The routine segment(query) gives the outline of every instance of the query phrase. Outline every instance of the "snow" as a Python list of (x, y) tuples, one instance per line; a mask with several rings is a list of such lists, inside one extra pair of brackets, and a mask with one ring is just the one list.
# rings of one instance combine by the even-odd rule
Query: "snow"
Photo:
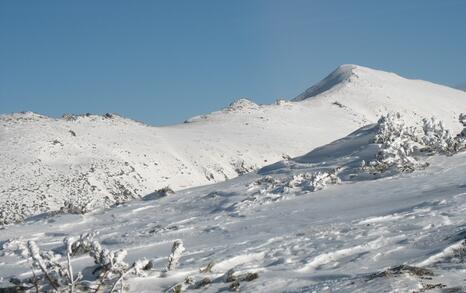
[(318, 95), (330, 90), (343, 87), (348, 83), (353, 82), (354, 78), (359, 78), (355, 72), (358, 68), (358, 66), (349, 64), (345, 64), (340, 66), (334, 71), (321, 81), (293, 99), (295, 101), (301, 101)]
[[(12, 253), (10, 247), (19, 240), (35, 240), (41, 249), (64, 250), (62, 238), (75, 237), (92, 230), (105, 251), (128, 251), (128, 264), (144, 258), (152, 260), (153, 268), (139, 276), (129, 274), (121, 279), (130, 292), (166, 292), (177, 287), (187, 292), (216, 292), (238, 287), (243, 292), (404, 292), (440, 286), (453, 290), (464, 290), (464, 278), (466, 271), (464, 259), (466, 217), (466, 184), (464, 173), (466, 166), (466, 151), (450, 156), (438, 155), (419, 158), (429, 163), (428, 167), (409, 173), (393, 173), (374, 176), (364, 173), (357, 163), (376, 155), (377, 151), (373, 143), (379, 127), (371, 125), (362, 128), (346, 137), (316, 149), (303, 156), (273, 164), (251, 173), (220, 183), (187, 189), (154, 200), (137, 201), (83, 215), (64, 215), (33, 217), (20, 224), (6, 226), (0, 235), (0, 243), (4, 243), (0, 255), (0, 275), (5, 283), (12, 276), (27, 276), (30, 266)], [(312, 174), (333, 168), (340, 165), (341, 182), (324, 186), (321, 190), (309, 190), (298, 184), (286, 192), (277, 192), (278, 200), (265, 200), (269, 194), (267, 184), (294, 181), (301, 174)], [(72, 258), (73, 271), (82, 270), (91, 265), (88, 258)], [(179, 266), (170, 271), (165, 270), (168, 260), (176, 255)], [(209, 271), (201, 270), (213, 262)]]
[[(466, 111), (466, 93), (422, 81), (408, 80), (393, 74), (353, 65), (344, 65), (295, 101), (262, 106), (243, 98), (222, 110), (190, 119), (182, 124), (163, 127), (153, 127), (115, 115), (83, 115), (54, 119), (33, 113), (17, 113), (0, 116), (0, 158), (3, 164), (0, 173), (0, 203), (4, 216), (19, 215), (17, 223), (0, 227), (0, 286), (12, 286), (12, 281), (32, 279), (30, 251), (47, 266), (55, 266), (65, 276), (59, 285), (72, 286), (79, 293), (84, 283), (95, 287), (98, 277), (95, 272), (99, 265), (110, 269), (103, 282), (107, 291), (123, 288), (129, 292), (220, 292), (238, 289), (242, 292), (427, 292), (465, 292), (466, 178), (466, 152), (446, 152), (444, 142), (454, 139), (445, 134), (448, 129), (453, 136), (464, 128), (458, 121), (459, 114)], [(396, 164), (381, 170), (372, 167), (371, 162), (384, 160), (379, 155), (389, 148)], [(398, 123), (396, 116), (379, 120), (380, 115), (392, 111), (401, 112), (405, 123)], [(74, 255), (79, 245), (92, 248), (90, 254)], [(436, 116), (445, 126), (427, 119), (423, 130), (422, 118)], [(404, 161), (398, 161), (398, 152), (409, 147)], [(87, 213), (79, 213), (80, 202), (86, 204)], [(416, 162), (412, 168), (403, 168), (409, 162)]]
[(185, 123), (162, 127), (153, 127), (114, 114), (98, 115), (66, 115), (60, 120), (29, 112), (0, 115), (0, 158), (2, 165), (0, 172), (0, 221), (12, 222), (20, 221), (30, 216), (52, 211), (73, 212), (85, 212), (139, 198), (167, 186), (175, 190), (223, 181), (257, 169), (287, 157), (295, 157), (345, 136), (360, 127), (377, 121), (381, 115), (391, 111), (401, 112), (408, 121), (419, 121), (421, 117), (436, 117), (445, 123), (445, 127), (455, 133), (461, 128), (457, 122), (458, 116), (466, 107), (466, 93), (457, 90), (423, 81), (405, 79), (394, 74), (354, 65), (343, 65), (320, 83), (292, 102), (279, 102), (269, 105), (258, 105), (244, 98), (219, 111), (189, 119)]

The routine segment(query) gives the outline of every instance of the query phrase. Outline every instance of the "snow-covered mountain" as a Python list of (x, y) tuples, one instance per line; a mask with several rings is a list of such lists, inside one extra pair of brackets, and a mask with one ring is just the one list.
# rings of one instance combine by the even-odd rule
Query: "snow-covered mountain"
[(241, 99), (222, 110), (192, 118), (181, 124), (162, 127), (153, 127), (115, 115), (67, 115), (60, 120), (32, 113), (18, 113), (0, 116), (0, 159), (2, 166), (0, 173), (0, 222), (21, 220), (28, 216), (64, 207), (85, 206), (89, 209), (101, 206), (108, 206), (143, 196), (165, 186), (169, 186), (176, 190), (222, 181), (262, 167), (287, 157), (294, 157), (344, 136), (364, 125), (375, 122), (381, 114), (393, 111), (400, 112), (410, 121), (418, 121), (420, 117), (436, 116), (455, 132), (459, 131), (458, 114), (466, 111), (466, 93), (461, 91), (423, 81), (406, 79), (394, 74), (353, 65), (342, 65), (326, 78), (291, 101), (278, 101), (271, 105), (258, 105), (246, 99)]
[[(404, 155), (399, 150), (410, 145), (399, 142), (408, 137), (409, 142), (443, 148), (442, 134), (447, 132), (440, 128), (433, 134), (427, 126), (422, 131), (424, 140), (419, 140), (394, 116), (388, 116), (375, 125), (367, 125), (342, 138), (299, 157), (282, 161), (225, 182), (183, 190), (167, 196), (148, 196), (142, 201), (133, 201), (114, 208), (83, 215), (44, 215), (31, 218), (20, 224), (8, 226), (0, 234), (0, 285), (14, 287), (51, 289), (51, 278), (64, 293), (73, 288), (66, 272), (83, 273), (74, 286), (75, 292), (111, 292), (111, 288), (125, 288), (130, 292), (294, 292), (464, 292), (466, 271), (466, 191), (464, 138), (457, 138), (463, 145), (463, 151), (446, 156), (433, 149), (425, 148), (417, 153), (418, 167), (413, 173), (388, 172), (371, 163), (382, 148), (393, 154)], [(404, 170), (391, 157), (387, 157), (396, 171)], [(48, 280), (40, 270), (41, 264), (51, 276)], [(31, 271), (31, 256), (35, 264), (35, 276)], [(442, 140), (442, 144), (432, 143), (429, 139)], [(410, 165), (413, 161), (403, 160), (402, 165)]]

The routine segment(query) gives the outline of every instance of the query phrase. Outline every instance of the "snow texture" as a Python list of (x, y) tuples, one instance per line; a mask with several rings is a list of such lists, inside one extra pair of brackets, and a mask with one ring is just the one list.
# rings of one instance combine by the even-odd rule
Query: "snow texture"
[[(5, 225), (0, 231), (0, 287), (15, 287), (37, 277), (47, 286), (45, 271), (58, 282), (54, 285), (84, 291), (97, 285), (107, 271), (101, 290), (127, 290), (131, 292), (223, 292), (228, 290), (246, 292), (465, 292), (466, 192), (464, 134), (465, 93), (422, 81), (407, 80), (396, 75), (357, 66), (344, 66), (316, 88), (294, 102), (282, 102), (271, 105), (258, 105), (246, 100), (241, 100), (220, 111), (191, 119), (180, 125), (152, 127), (114, 115), (67, 116), (60, 120), (29, 113), (1, 116), (0, 155), (4, 166), (0, 180), (3, 217), (17, 216), (21, 223)], [(79, 212), (83, 207), (93, 212)]]

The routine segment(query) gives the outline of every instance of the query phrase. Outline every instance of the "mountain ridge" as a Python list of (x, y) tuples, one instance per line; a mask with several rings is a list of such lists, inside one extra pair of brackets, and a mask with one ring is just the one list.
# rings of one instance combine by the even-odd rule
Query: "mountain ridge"
[[(456, 134), (461, 128), (457, 120), (459, 113), (466, 112), (466, 93), (434, 84), (403, 79), (395, 75), (348, 65), (341, 67), (347, 76), (349, 71), (351, 82), (344, 83), (344, 79), (336, 84), (338, 89), (324, 91), (310, 98), (297, 102), (281, 101), (268, 105), (258, 105), (251, 101), (242, 99), (221, 110), (192, 118), (181, 124), (155, 127), (114, 114), (96, 115), (66, 115), (62, 118), (52, 118), (32, 113), (0, 115), (0, 159), (4, 165), (0, 173), (0, 213), (19, 213), (9, 217), (15, 221), (42, 212), (58, 210), (69, 204), (85, 204), (90, 209), (117, 204), (133, 199), (137, 199), (166, 186), (176, 190), (223, 181), (243, 174), (288, 157), (296, 157), (344, 136), (365, 125), (376, 122), (380, 115), (390, 112), (400, 112), (413, 123), (423, 117), (435, 116)], [(366, 77), (356, 78), (350, 76), (368, 73)]]

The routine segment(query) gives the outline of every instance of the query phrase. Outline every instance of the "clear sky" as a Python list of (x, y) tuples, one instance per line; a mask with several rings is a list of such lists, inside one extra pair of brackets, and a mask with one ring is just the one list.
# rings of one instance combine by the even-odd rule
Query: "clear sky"
[(158, 125), (180, 122), (189, 117), (218, 109), (241, 97), (247, 97), (258, 103), (270, 103), (279, 97), (292, 98), (325, 76), (340, 64), (353, 63), (395, 72), (408, 77), (419, 78), (449, 85), (463, 84), (466, 80), (466, 0), (410, 1), (276, 1), (272, 0), (198, 1), (129, 1), (109, 0), (51, 1), (47, 0), (35, 1), (0, 0), (0, 113), (31, 111), (56, 117), (66, 113), (98, 113), (113, 112), (152, 124)]

